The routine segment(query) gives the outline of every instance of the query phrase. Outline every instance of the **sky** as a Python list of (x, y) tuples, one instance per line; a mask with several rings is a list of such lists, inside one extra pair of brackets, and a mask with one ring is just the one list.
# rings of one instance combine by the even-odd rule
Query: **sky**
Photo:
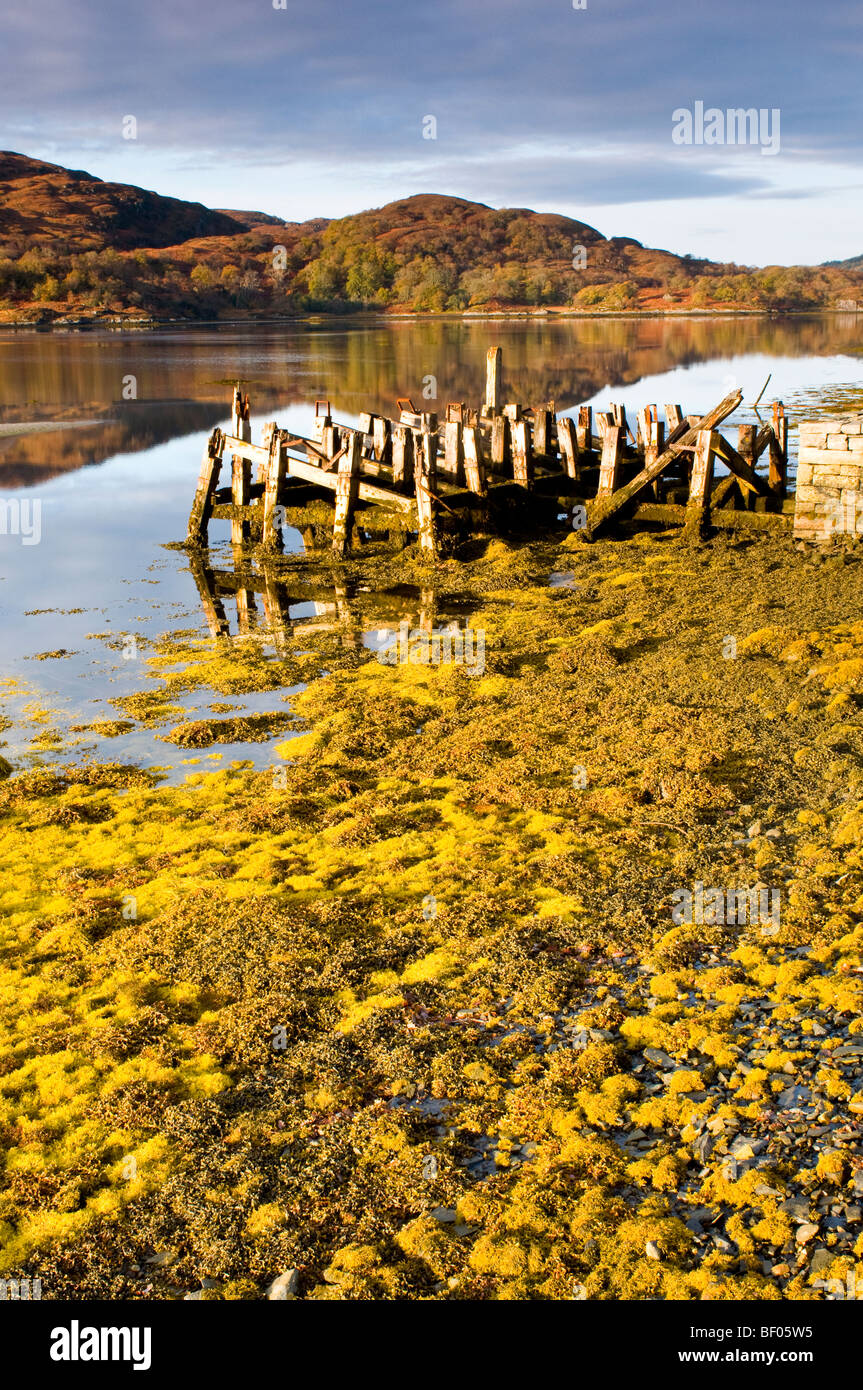
[[(0, 17), (0, 147), (213, 206), (264, 210), (289, 220), (341, 216), (421, 192), (453, 194), (491, 205), (559, 212), (586, 222), (607, 236), (626, 235), (675, 252), (752, 265), (820, 262), (863, 254), (863, 8), (858, 0), (722, 0), (397, 0), (37, 0), (13, 0)], [(726, 113), (741, 107), (763, 113), (752, 142), (735, 142)]]

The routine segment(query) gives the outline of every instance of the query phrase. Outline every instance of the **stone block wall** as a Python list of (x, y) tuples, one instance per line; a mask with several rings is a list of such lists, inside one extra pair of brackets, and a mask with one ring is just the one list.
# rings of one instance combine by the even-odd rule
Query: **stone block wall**
[(824, 541), (841, 534), (863, 535), (863, 414), (843, 418), (801, 423), (799, 429), (799, 447), (794, 528), (794, 538), (812, 541)]

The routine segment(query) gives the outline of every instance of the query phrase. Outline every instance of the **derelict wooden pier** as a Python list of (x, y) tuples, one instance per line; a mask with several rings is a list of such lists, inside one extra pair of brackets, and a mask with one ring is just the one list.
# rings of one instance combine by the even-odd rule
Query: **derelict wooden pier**
[[(580, 528), (589, 540), (616, 518), (680, 526), (695, 539), (710, 527), (782, 525), (787, 485), (787, 421), (782, 403), (774, 402), (771, 424), (738, 426), (736, 448), (718, 429), (742, 402), (742, 391), (734, 390), (704, 415), (685, 415), (678, 404), (644, 406), (630, 422), (624, 406), (612, 404), (606, 413), (582, 405), (574, 415), (556, 415), (554, 400), (530, 405), (502, 402), (500, 347), (488, 349), (485, 401), (476, 409), (464, 402), (448, 403), (442, 423), (436, 413), (418, 411), (409, 398), (397, 401), (397, 420), (375, 413), (362, 414), (358, 428), (335, 422), (328, 400), (316, 401), (313, 431), (308, 438), (268, 422), (257, 445), (251, 442), (249, 397), (235, 388), (230, 434), (216, 428), (207, 442), (188, 526), (187, 545), (206, 546), (210, 520), (230, 519), (232, 543), (274, 554), (282, 548), (281, 527), (308, 501), (326, 499), (332, 507), (331, 544), (335, 556), (344, 557), (358, 533), (383, 531), (403, 545), (415, 536), (423, 554), (434, 559), (443, 533), (480, 534), (521, 509), (535, 519), (556, 521), (560, 507), (583, 506)], [(227, 455), (231, 458), (231, 485), (217, 485)], [(717, 461), (729, 471), (726, 477), (714, 478)], [(767, 473), (758, 470), (760, 460), (767, 459)]]

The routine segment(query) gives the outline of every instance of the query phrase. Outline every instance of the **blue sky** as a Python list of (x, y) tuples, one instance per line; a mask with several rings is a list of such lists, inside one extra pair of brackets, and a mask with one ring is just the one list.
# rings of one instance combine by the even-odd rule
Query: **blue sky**
[[(262, 209), (290, 219), (342, 215), (422, 191), (456, 194), (496, 206), (521, 206), (578, 216), (608, 235), (631, 235), (651, 245), (750, 264), (816, 262), (863, 253), (863, 17), (858, 0), (835, 0), (816, 6), (793, 0), (728, 0), (708, 6), (659, 0), (586, 0), (582, 10), (567, 0), (293, 0), (277, 10), (273, 0), (43, 0), (7, 8), (0, 20), (0, 146), (215, 206)], [(780, 153), (765, 157), (759, 145), (676, 145), (671, 138), (674, 112), (699, 101), (708, 109), (751, 108), (780, 111)], [(136, 118), (137, 139), (123, 139), (123, 117)], [(436, 139), (422, 137), (427, 116), (436, 118)]]

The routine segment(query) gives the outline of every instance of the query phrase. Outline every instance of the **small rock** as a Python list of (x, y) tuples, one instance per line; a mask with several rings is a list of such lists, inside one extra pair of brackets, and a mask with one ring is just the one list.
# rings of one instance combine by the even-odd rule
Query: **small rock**
[(796, 1220), (803, 1222), (807, 1220), (809, 1213), (809, 1203), (805, 1198), (797, 1197), (792, 1197), (781, 1203), (779, 1209)]
[(661, 1260), (662, 1256), (661, 1252), (657, 1244), (652, 1241), (647, 1241), (645, 1248), (645, 1253), (648, 1258), (655, 1260)]
[(835, 1254), (823, 1246), (819, 1246), (814, 1250), (810, 1266), (810, 1273), (814, 1274), (818, 1273), (832, 1263)]
[(280, 1301), (292, 1301), (296, 1299), (299, 1286), (299, 1275), (297, 1269), (290, 1269), (277, 1276), (268, 1288), (266, 1294), (267, 1300)]
[(669, 1057), (667, 1053), (659, 1049), (649, 1047), (644, 1049), (643, 1054), (646, 1060), (659, 1067), (670, 1069), (675, 1069), (676, 1065), (674, 1061)]
[(442, 1223), (451, 1223), (456, 1221), (457, 1217), (456, 1209), (443, 1207), (437, 1207), (430, 1212), (434, 1219)]
[(796, 1235), (797, 1244), (806, 1244), (819, 1234), (819, 1227), (815, 1224), (811, 1222), (807, 1222), (797, 1228)]

